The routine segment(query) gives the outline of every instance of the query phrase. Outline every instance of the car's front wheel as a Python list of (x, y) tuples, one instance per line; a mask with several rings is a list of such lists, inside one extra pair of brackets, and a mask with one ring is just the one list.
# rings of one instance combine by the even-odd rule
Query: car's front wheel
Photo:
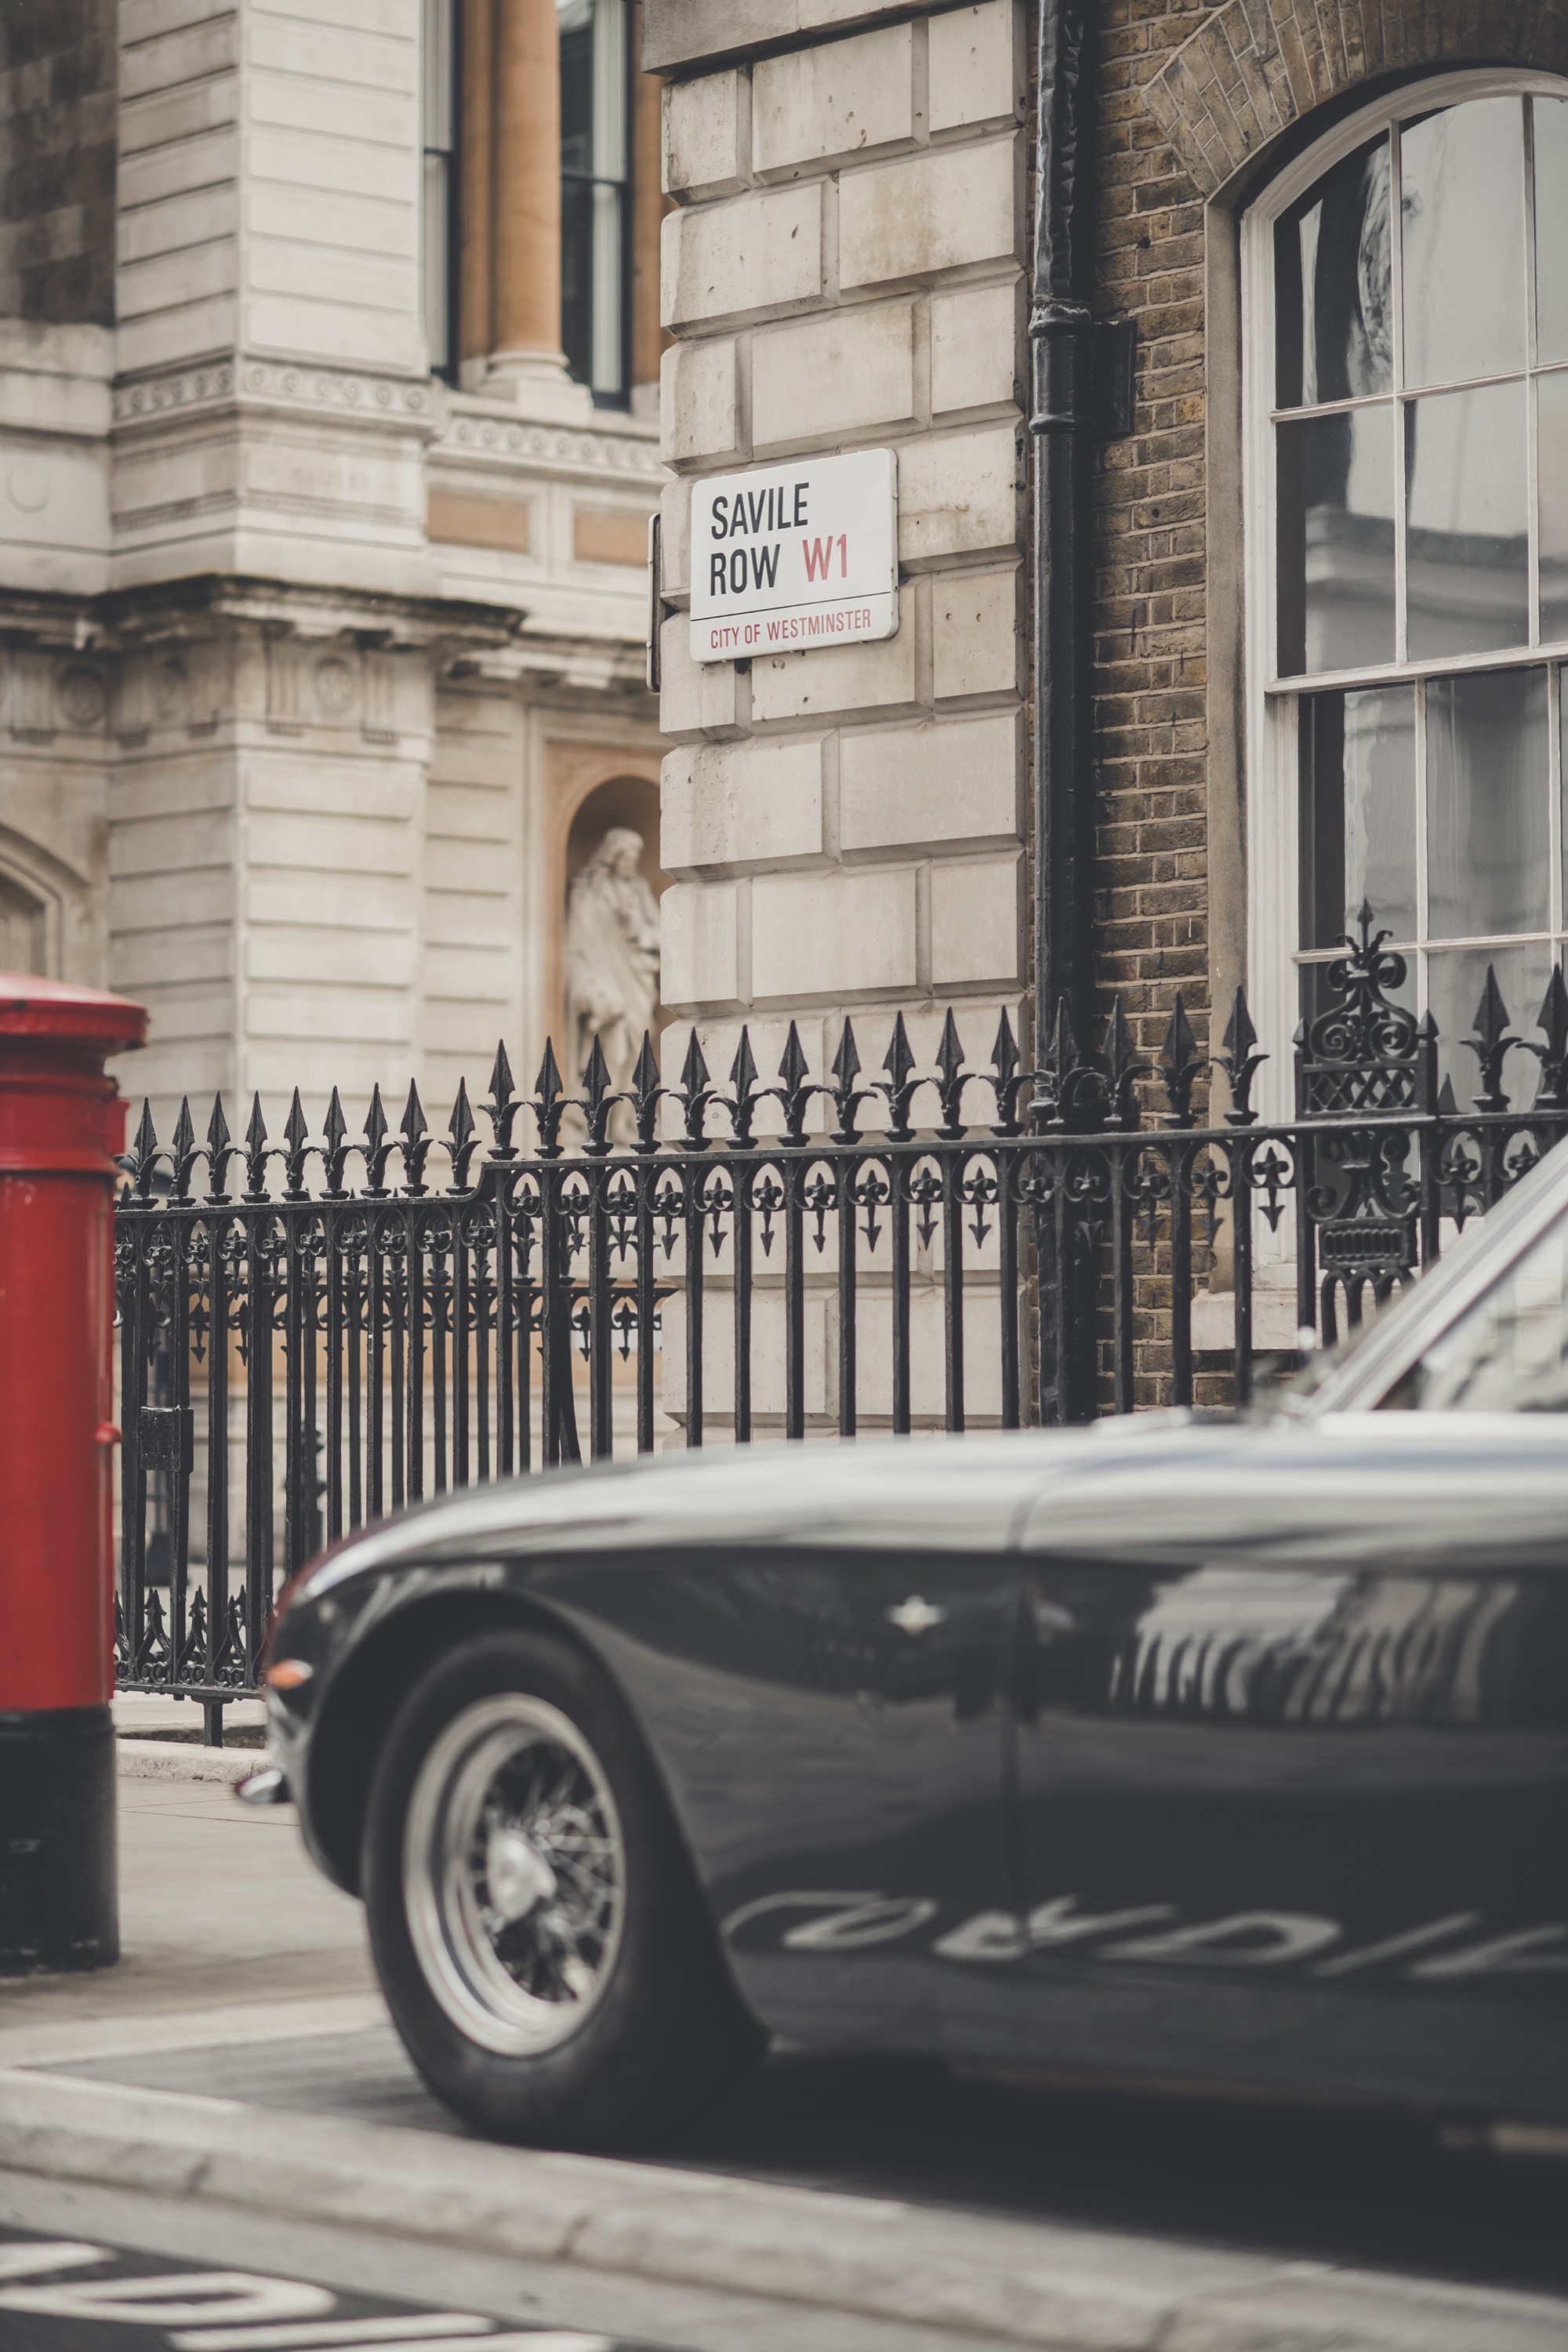
[(623, 2145), (659, 2133), (745, 2065), (759, 2043), (721, 1966), (689, 1863), (648, 1763), (619, 1705), (577, 1651), (545, 1635), (500, 1631), (468, 1640), (438, 1660), (404, 1702), (384, 1743), (367, 1805), (363, 1879), (374, 1961), (397, 2028), (414, 2061), (437, 2095), (469, 2124), (496, 2137), (581, 2147)]

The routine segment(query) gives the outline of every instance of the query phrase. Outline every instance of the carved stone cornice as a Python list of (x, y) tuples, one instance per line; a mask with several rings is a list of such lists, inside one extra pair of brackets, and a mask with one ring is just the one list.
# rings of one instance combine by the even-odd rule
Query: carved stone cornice
[(657, 439), (644, 434), (535, 422), (500, 413), (460, 407), (453, 401), (435, 436), (430, 453), (433, 459), (518, 462), (546, 471), (589, 469), (596, 474), (610, 473), (653, 487), (664, 474)]
[(182, 413), (208, 410), (216, 404), (250, 404), (359, 417), (371, 423), (395, 423), (430, 428), (435, 414), (434, 392), (428, 380), (385, 377), (328, 367), (257, 360), (242, 355), (198, 366), (188, 366), (114, 386), (111, 405), (115, 427), (163, 425)]

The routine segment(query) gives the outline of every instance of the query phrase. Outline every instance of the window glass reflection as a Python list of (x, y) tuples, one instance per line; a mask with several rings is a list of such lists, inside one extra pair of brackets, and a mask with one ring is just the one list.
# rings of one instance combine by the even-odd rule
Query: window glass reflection
[(1279, 425), (1278, 436), (1279, 674), (1292, 677), (1389, 659), (1394, 656), (1394, 409), (1390, 404)]
[[(1475, 1028), (1489, 966), (1494, 971), (1511, 1030), (1521, 1038), (1536, 1036), (1535, 1016), (1546, 990), (1554, 952), (1545, 942), (1438, 951), (1429, 957), (1427, 970), (1428, 1002), (1439, 1033), (1439, 1080), (1447, 1079), (1459, 1109), (1470, 1108), (1481, 1089), (1479, 1059), (1468, 1041)], [(1539, 1059), (1517, 1045), (1505, 1054), (1500, 1084), (1513, 1108), (1528, 1108), (1541, 1082)]]
[(1536, 204), (1537, 357), (1543, 364), (1568, 360), (1568, 100), (1534, 99), (1534, 167)]
[(1415, 689), (1407, 686), (1360, 692), (1321, 694), (1303, 698), (1301, 706), (1301, 946), (1310, 949), (1331, 946), (1352, 929), (1363, 899), (1373, 907), (1377, 929), (1388, 929), (1397, 942), (1415, 936), (1415, 835), (1416, 809)]
[(1489, 936), (1544, 929), (1548, 919), (1549, 787), (1547, 682), (1542, 670), (1514, 670), (1430, 681), (1426, 689), (1428, 927), (1433, 939)]
[(1517, 96), (1474, 101), (1430, 116), (1402, 132), (1403, 307), (1405, 383), (1417, 386), (1506, 373), (1526, 361), (1522, 103)]
[(1535, 386), (1538, 423), (1538, 519), (1541, 614), (1540, 632), (1542, 642), (1550, 643), (1568, 638), (1568, 372), (1540, 376)]
[(1405, 404), (1408, 652), (1413, 658), (1505, 648), (1529, 642), (1528, 470), (1525, 385), (1523, 381), (1430, 396)]
[(1278, 352), (1278, 405), (1310, 405), (1387, 391), (1392, 387), (1392, 311), (1389, 210), (1389, 142), (1384, 133), (1326, 173), (1306, 199), (1276, 226)]

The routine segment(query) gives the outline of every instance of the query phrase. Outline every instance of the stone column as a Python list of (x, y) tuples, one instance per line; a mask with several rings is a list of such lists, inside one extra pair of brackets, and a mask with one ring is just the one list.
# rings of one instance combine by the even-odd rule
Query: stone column
[(553, 407), (564, 395), (575, 409), (585, 397), (569, 381), (561, 343), (561, 142), (559, 43), (556, 0), (497, 0), (494, 32), (493, 107), (492, 336), (485, 388), (510, 385), (522, 404), (537, 410), (542, 399)]

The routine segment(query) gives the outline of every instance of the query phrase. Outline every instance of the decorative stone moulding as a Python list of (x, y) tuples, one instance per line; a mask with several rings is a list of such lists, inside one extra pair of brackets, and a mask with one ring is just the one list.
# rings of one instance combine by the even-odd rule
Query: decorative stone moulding
[(227, 362), (184, 370), (115, 388), (111, 409), (116, 423), (132, 423), (232, 395), (237, 387), (245, 395), (384, 416), (407, 415), (426, 418), (433, 413), (432, 389), (426, 381), (374, 377), (317, 368), (242, 361), (237, 368)]
[(656, 441), (639, 436), (606, 437), (570, 434), (521, 424), (508, 425), (493, 419), (463, 416), (453, 421), (437, 439), (436, 450), (505, 457), (518, 456), (658, 475), (662, 469)]

